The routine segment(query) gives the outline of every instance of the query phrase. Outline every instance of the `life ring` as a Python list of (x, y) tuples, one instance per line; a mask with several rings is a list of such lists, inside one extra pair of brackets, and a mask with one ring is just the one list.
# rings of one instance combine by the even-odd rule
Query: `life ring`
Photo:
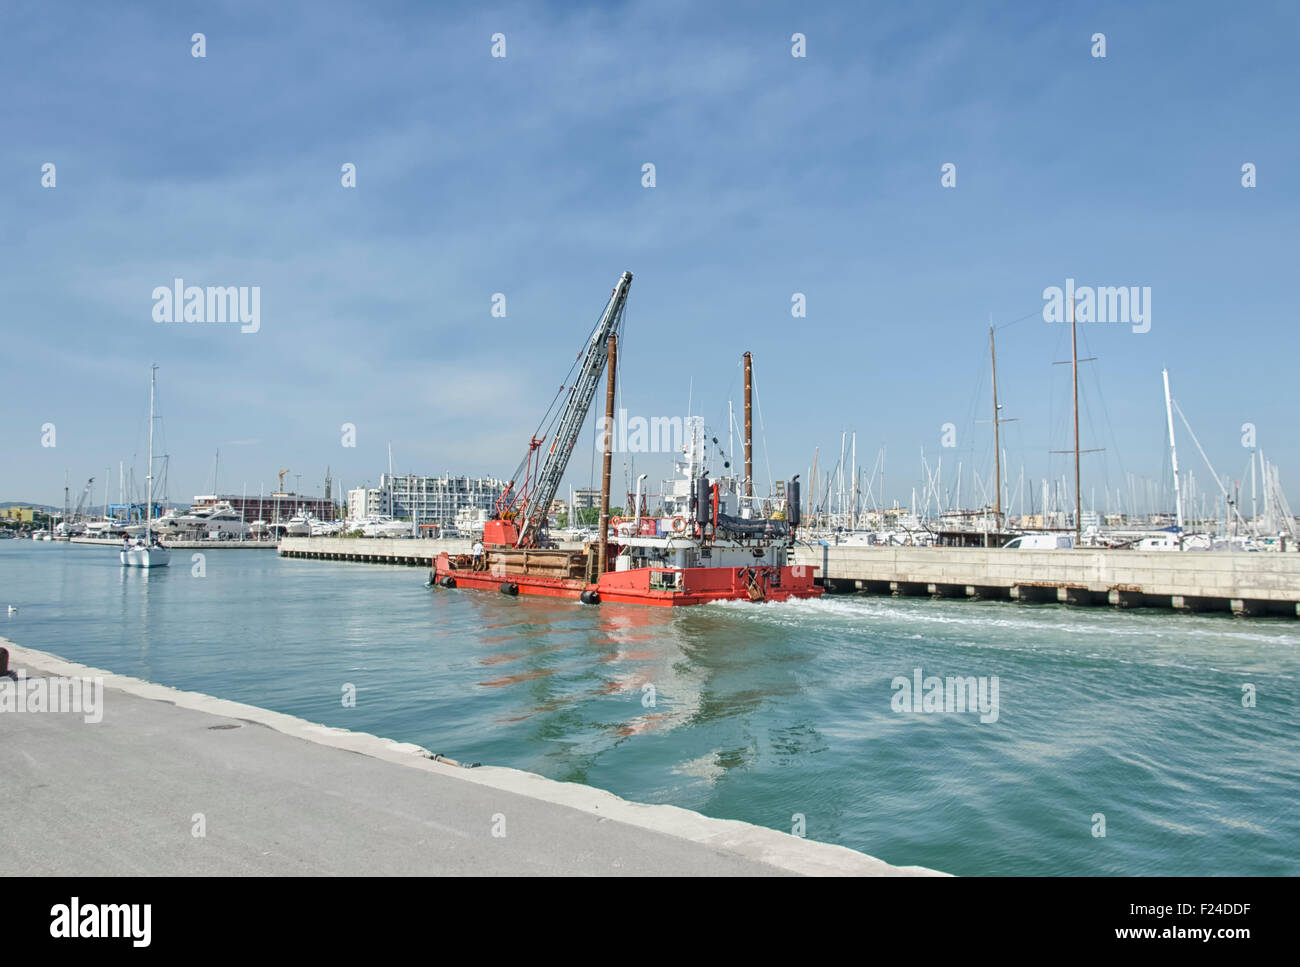
[(686, 526), (685, 518), (678, 516), (673, 518), (672, 525), (672, 529), (673, 533), (677, 534), (684, 533)]
[(610, 520), (610, 526), (616, 530), (619, 526), (625, 522), (625, 518), (621, 517), (612, 517)]

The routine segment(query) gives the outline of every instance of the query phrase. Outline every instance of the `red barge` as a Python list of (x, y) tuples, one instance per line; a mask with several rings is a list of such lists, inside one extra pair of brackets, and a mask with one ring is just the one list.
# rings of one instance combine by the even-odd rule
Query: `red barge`
[[(485, 527), (481, 556), (439, 554), (431, 575), (434, 586), (575, 599), (587, 604), (612, 603), (681, 606), (721, 601), (776, 602), (821, 596), (823, 589), (814, 583), (816, 568), (788, 564), (798, 524), (799, 488), (797, 475), (769, 499), (752, 496), (751, 385), (750, 355), (745, 353), (745, 472), (742, 478), (706, 470), (712, 455), (699, 417), (687, 417), (683, 424), (685, 438), (673, 480), (665, 482), (660, 513), (645, 515), (639, 480), (631, 518), (609, 518), (612, 433), (606, 432), (601, 499), (600, 538), (575, 549), (558, 548), (546, 535), (548, 513), (588, 413), (602, 372), (608, 367), (605, 428), (612, 427), (618, 338), (632, 275), (624, 271), (575, 366), (576, 378), (556, 396), (568, 395), (562, 408), (555, 405), (552, 424), (532, 435), (528, 452)], [(723, 458), (720, 469), (731, 468)]]

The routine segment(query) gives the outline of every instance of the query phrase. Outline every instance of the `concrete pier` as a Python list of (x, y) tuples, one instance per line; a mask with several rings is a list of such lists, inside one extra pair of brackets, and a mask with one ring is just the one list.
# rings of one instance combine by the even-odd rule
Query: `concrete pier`
[(470, 554), (472, 543), (469, 539), (449, 538), (440, 539), (424, 538), (352, 538), (298, 537), (281, 539), (278, 552), (283, 557), (319, 560), (431, 567), (435, 558), (444, 551), (450, 554)]
[[(279, 544), (280, 556), (293, 558), (432, 567), (433, 560), (444, 551), (451, 555), (471, 553), (472, 541), (458, 538), (431, 539), (298, 537), (282, 539)], [(560, 542), (560, 549), (582, 550), (583, 544)]]
[(802, 545), (795, 550), (793, 563), (820, 568), (819, 577), (830, 593), (890, 594), (900, 596), (1012, 600), (1028, 604), (1061, 603), (1074, 606), (1155, 607), (1190, 612), (1217, 612), (1248, 616), (1300, 616), (1300, 553), (1184, 552), (1095, 549), (1057, 550), (1008, 550), (999, 548), (830, 546)]
[(0, 875), (942, 875), (921, 867), (896, 867), (856, 851), (741, 822), (713, 819), (674, 806), (634, 804), (598, 789), (489, 765), (471, 769), (433, 760), (430, 750), (86, 667), (0, 639), (13, 669), (31, 677), (103, 678), (102, 721), (89, 723), (79, 712), (0, 711)]

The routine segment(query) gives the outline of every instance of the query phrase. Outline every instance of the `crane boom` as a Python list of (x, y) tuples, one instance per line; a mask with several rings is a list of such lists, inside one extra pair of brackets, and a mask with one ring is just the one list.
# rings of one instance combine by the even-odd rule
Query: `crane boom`
[(82, 491), (72, 516), (73, 520), (81, 520), (86, 501), (88, 496), (94, 483), (94, 479), (92, 476), (86, 484)]
[(565, 409), (560, 419), (550, 448), (538, 474), (536, 483), (523, 508), (517, 546), (530, 546), (535, 543), (543, 526), (590, 408), (609, 354), (608, 345), (610, 335), (619, 331), (633, 274), (625, 270), (616, 286), (586, 348), (581, 370), (571, 389)]

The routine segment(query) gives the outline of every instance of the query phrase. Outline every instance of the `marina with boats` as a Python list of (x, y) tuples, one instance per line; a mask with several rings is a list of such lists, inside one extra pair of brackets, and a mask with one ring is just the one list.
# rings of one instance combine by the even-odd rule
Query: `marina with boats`
[[(283, 470), (271, 495), (220, 495), (214, 464), (212, 494), (196, 496), (190, 506), (161, 506), (153, 441), (156, 366), (151, 374), (146, 500), (109, 506), (98, 520), (84, 510), (95, 478), (55, 524), (21, 533), (37, 540), (116, 544), (124, 566), (166, 567), (170, 548), (267, 548), (290, 558), (426, 565), (437, 588), (568, 598), (585, 603), (681, 605), (719, 601), (776, 602), (839, 593), (948, 597), (1295, 616), (1300, 602), (1297, 526), (1275, 465), (1252, 450), (1246, 474), (1250, 497), (1216, 471), (1162, 374), (1171, 478), (1170, 511), (1159, 488), (1106, 491), (1106, 507), (1084, 510), (1080, 478), (1080, 439), (1077, 338), (1071, 322), (1074, 446), (1060, 452), (1072, 457), (1075, 482), (1042, 483), (1040, 505), (1023, 475), (1013, 487), (1000, 441), (1003, 403), (999, 402), (995, 332), (989, 329), (993, 473), (987, 482), (975, 475), (976, 502), (962, 501), (962, 466), (946, 487), (942, 455), (932, 466), (921, 451), (922, 486), (907, 507), (885, 505), (885, 449), (869, 468), (857, 463), (857, 432), (841, 434), (839, 460), (828, 469), (813, 455), (804, 499), (799, 475), (769, 483), (767, 496), (756, 495), (753, 468), (753, 356), (744, 352), (743, 469), (700, 417), (688, 414), (671, 476), (652, 492), (644, 472), (628, 487), (623, 507), (613, 507), (613, 432), (605, 435), (600, 489), (586, 492), (592, 517), (580, 522), (578, 499), (556, 500), (574, 449), (605, 376), (604, 425), (614, 426), (618, 345), (632, 276), (623, 272), (512, 479), (420, 478), (392, 474), (392, 451), (381, 491), (350, 491), (346, 508), (334, 501), (328, 468), (323, 498), (285, 491)], [(1203, 460), (1215, 487), (1198, 490), (1193, 473), (1179, 469), (1175, 414)], [(431, 491), (443, 493), (431, 514)], [(413, 498), (424, 494), (423, 517)]]
[[(645, 471), (616, 490), (612, 434), (604, 434), (599, 486), (557, 497), (603, 381), (605, 427), (615, 419), (619, 350), (632, 274), (624, 272), (511, 479), (397, 477), (390, 466), (379, 491), (353, 490), (345, 507), (334, 502), (328, 468), (324, 498), (305, 498), (279, 484), (270, 496), (224, 495), (216, 485), (184, 506), (165, 506), (157, 487), (152, 373), (145, 497), (123, 514), (94, 519), (79, 505), (36, 537), (68, 547), (62, 569), (75, 573), (88, 607), (159, 632), (150, 649), (172, 661), (186, 648), (199, 669), (217, 652), (226, 660), (260, 637), (261, 620), (283, 630), (265, 668), (295, 681), (287, 707), (239, 714), (309, 735), (324, 732), (313, 720), (338, 722), (335, 697), (319, 703), (303, 674), (322, 639), (342, 642), (324, 659), (345, 683), (400, 695), (398, 714), (368, 705), (368, 728), (406, 741), (390, 744), (329, 729), (346, 746), (455, 770), (483, 761), (518, 761), (558, 784), (599, 782), (645, 799), (717, 808), (689, 791), (739, 783), (748, 792), (743, 809), (719, 808), (761, 828), (792, 811), (785, 792), (766, 798), (746, 774), (814, 760), (839, 733), (856, 737), (817, 781), (849, 819), (817, 828), (827, 843), (881, 854), (825, 869), (888, 873), (1001, 872), (1006, 868), (947, 847), (932, 852), (896, 818), (914, 808), (913, 795), (871, 802), (906, 832), (885, 840), (858, 808), (871, 797), (854, 766), (897, 743), (903, 750), (888, 784), (911, 789), (922, 753), (914, 732), (900, 733), (884, 683), (961, 657), (976, 672), (987, 668), (1039, 697), (1005, 710), (1031, 758), (1044, 743), (1069, 744), (1054, 697), (1094, 664), (1135, 695), (1165, 682), (1169, 635), (1193, 640), (1175, 647), (1183, 693), (1210, 707), (1228, 688), (1214, 665), (1241, 640), (1266, 662), (1295, 626), (1266, 620), (1300, 617), (1300, 553), (1276, 466), (1252, 453), (1264, 500), (1245, 515), (1235, 492), (1210, 467), (1225, 512), (1216, 520), (1177, 464), (1174, 414), (1196, 440), (1164, 377), (1173, 509), (1139, 512), (1136, 499), (1116, 513), (1089, 512), (1066, 480), (1013, 513), (1028, 488), (1010, 485), (1002, 463), (974, 501), (943, 485), (942, 462), (921, 461), (925, 484), (906, 506), (884, 504), (884, 447), (870, 469), (858, 467), (856, 434), (844, 431), (839, 462), (825, 468), (816, 449), (807, 471), (755, 487), (754, 355), (744, 352), (739, 448), (688, 408), (670, 476), (652, 487)], [(123, 661), (119, 641), (53, 639), (40, 651), (11, 646), (30, 662)], [(576, 744), (608, 754), (634, 736), (668, 753), (655, 769), (597, 771)], [(173, 552), (223, 549), (207, 592), (167, 567)], [(1006, 733), (966, 728), (953, 734), (961, 755), (984, 756)], [(426, 714), (437, 702), (464, 703), (468, 695), (488, 711), (466, 712), (460, 732)], [(1071, 872), (1096, 872), (1095, 857), (1040, 834)], [(1281, 835), (1260, 835), (1259, 872), (1286, 868)], [(1112, 868), (1128, 872), (1187, 867), (1128, 851)], [(991, 807), (998, 816), (1026, 800), (1043, 809), (1059, 800), (1023, 787)], [(198, 614), (224, 629), (198, 644), (175, 627)], [(923, 767), (939, 789), (952, 770), (949, 749)], [(10, 622), (49, 605), (51, 591), (13, 582), (44, 601), (9, 612)], [(1171, 731), (1162, 720), (1134, 739), (1145, 749)], [(327, 562), (394, 565), (391, 578), (377, 568), (328, 568)], [(26, 543), (13, 560), (62, 554)], [(1081, 782), (1100, 783), (1107, 772), (1083, 764)], [(859, 709), (861, 694), (875, 694), (881, 715)], [(101, 559), (120, 538), (120, 569)], [(1054, 768), (1033, 774), (1033, 785), (1050, 785)], [(1179, 791), (1165, 783), (1157, 795), (1177, 804)], [(618, 703), (649, 697), (630, 717)], [(169, 699), (138, 714), (169, 715)], [(994, 395), (994, 449), (1003, 418)], [(1021, 856), (1016, 871), (1045, 870)], [(924, 827), (941, 837), (950, 820)], [(220, 700), (200, 693), (200, 709)], [(1240, 624), (1216, 616), (1264, 619)]]

